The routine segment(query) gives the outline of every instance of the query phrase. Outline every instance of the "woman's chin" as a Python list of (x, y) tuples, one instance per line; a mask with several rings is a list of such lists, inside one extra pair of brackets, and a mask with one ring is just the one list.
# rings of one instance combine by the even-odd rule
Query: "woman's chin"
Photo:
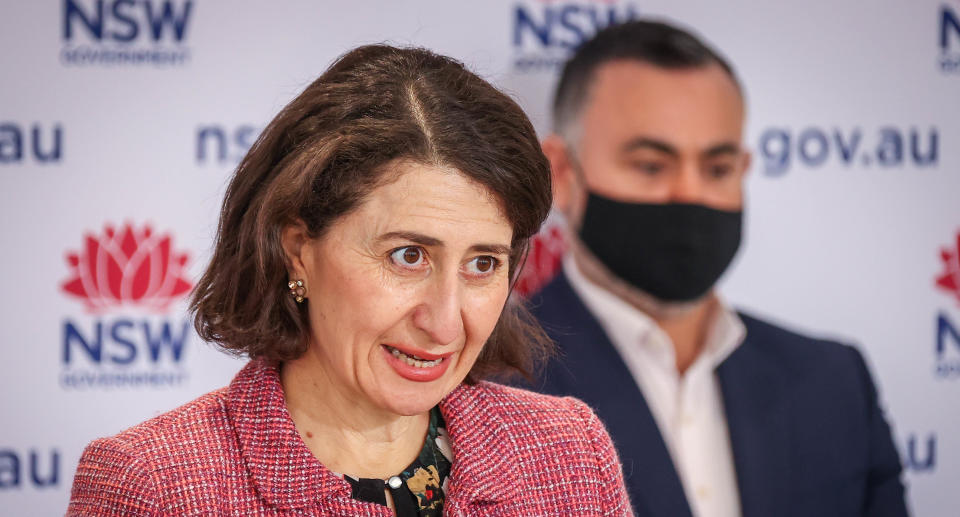
[(431, 389), (421, 386), (406, 387), (402, 386), (391, 387), (389, 392), (381, 394), (381, 407), (394, 414), (402, 416), (410, 416), (419, 415), (429, 411), (443, 399), (447, 391), (438, 386)]

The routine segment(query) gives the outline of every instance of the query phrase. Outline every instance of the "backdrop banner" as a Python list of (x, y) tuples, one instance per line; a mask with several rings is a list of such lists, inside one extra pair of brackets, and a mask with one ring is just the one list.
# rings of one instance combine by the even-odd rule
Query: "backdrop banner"
[[(344, 52), (360, 44), (379, 42), (423, 46), (454, 57), (517, 98), (543, 136), (550, 128), (548, 105), (560, 65), (578, 43), (606, 24), (642, 16), (667, 19), (700, 33), (734, 63), (747, 91), (747, 143), (754, 156), (747, 186), (746, 241), (720, 288), (733, 305), (805, 333), (859, 344), (874, 374), (904, 462), (909, 503), (917, 516), (955, 516), (960, 508), (960, 269), (960, 0), (914, 0), (906, 2), (643, 0), (538, 0), (343, 2), (308, 0), (54, 0), (31, 2), (7, 0), (0, 21), (0, 229), (7, 254), (0, 272), (0, 382), (3, 422), (0, 426), (0, 513), (7, 515), (63, 515), (80, 452), (92, 439), (113, 434), (228, 383), (244, 362), (220, 352), (196, 337), (185, 302), (210, 255), (223, 191), (231, 172), (272, 116)], [(558, 231), (548, 228), (531, 261), (539, 269), (524, 281), (529, 287), (557, 268)]]

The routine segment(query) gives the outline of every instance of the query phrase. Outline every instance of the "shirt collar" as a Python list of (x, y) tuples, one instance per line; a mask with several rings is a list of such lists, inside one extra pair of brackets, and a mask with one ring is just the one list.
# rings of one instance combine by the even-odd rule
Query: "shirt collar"
[(707, 340), (704, 346), (704, 353), (709, 358), (713, 368), (718, 366), (734, 351), (742, 344), (746, 336), (746, 327), (739, 316), (723, 299), (719, 298), (719, 309), (708, 333)]
[[(563, 269), (573, 290), (600, 324), (621, 356), (632, 353), (633, 348), (639, 346), (646, 348), (660, 363), (672, 367), (675, 362), (675, 353), (671, 339), (650, 316), (585, 277), (578, 267), (572, 253), (567, 253), (563, 260)], [(738, 315), (720, 297), (719, 308), (709, 330), (699, 361), (707, 361), (713, 370), (742, 343), (747, 331)]]

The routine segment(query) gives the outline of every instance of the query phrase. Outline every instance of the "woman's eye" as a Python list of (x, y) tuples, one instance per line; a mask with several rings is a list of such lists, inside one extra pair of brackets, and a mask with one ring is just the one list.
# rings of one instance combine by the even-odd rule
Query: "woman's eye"
[(415, 267), (421, 265), (425, 259), (423, 250), (418, 247), (412, 246), (395, 249), (390, 256), (392, 261), (396, 264), (405, 267)]
[(481, 275), (490, 273), (495, 269), (499, 262), (499, 260), (490, 256), (478, 256), (470, 261), (467, 266), (469, 272), (476, 275)]

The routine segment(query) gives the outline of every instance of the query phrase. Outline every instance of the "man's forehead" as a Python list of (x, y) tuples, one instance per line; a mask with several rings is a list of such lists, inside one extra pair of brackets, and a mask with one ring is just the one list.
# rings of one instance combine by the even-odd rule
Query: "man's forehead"
[(717, 63), (710, 63), (696, 67), (666, 68), (648, 62), (632, 59), (616, 59), (601, 64), (596, 68), (591, 76), (585, 100), (587, 104), (606, 93), (612, 93), (621, 95), (625, 93), (653, 95), (659, 93), (680, 95), (686, 93), (713, 91), (719, 100), (735, 103), (742, 106), (742, 98), (739, 87), (733, 78)]
[(613, 61), (598, 69), (581, 116), (582, 130), (581, 141), (602, 138), (609, 143), (625, 144), (628, 140), (644, 139), (666, 143), (678, 148), (704, 150), (710, 147), (726, 144), (739, 145), (742, 137), (744, 118), (742, 101), (734, 83), (719, 65), (680, 69), (667, 69), (639, 61)]

